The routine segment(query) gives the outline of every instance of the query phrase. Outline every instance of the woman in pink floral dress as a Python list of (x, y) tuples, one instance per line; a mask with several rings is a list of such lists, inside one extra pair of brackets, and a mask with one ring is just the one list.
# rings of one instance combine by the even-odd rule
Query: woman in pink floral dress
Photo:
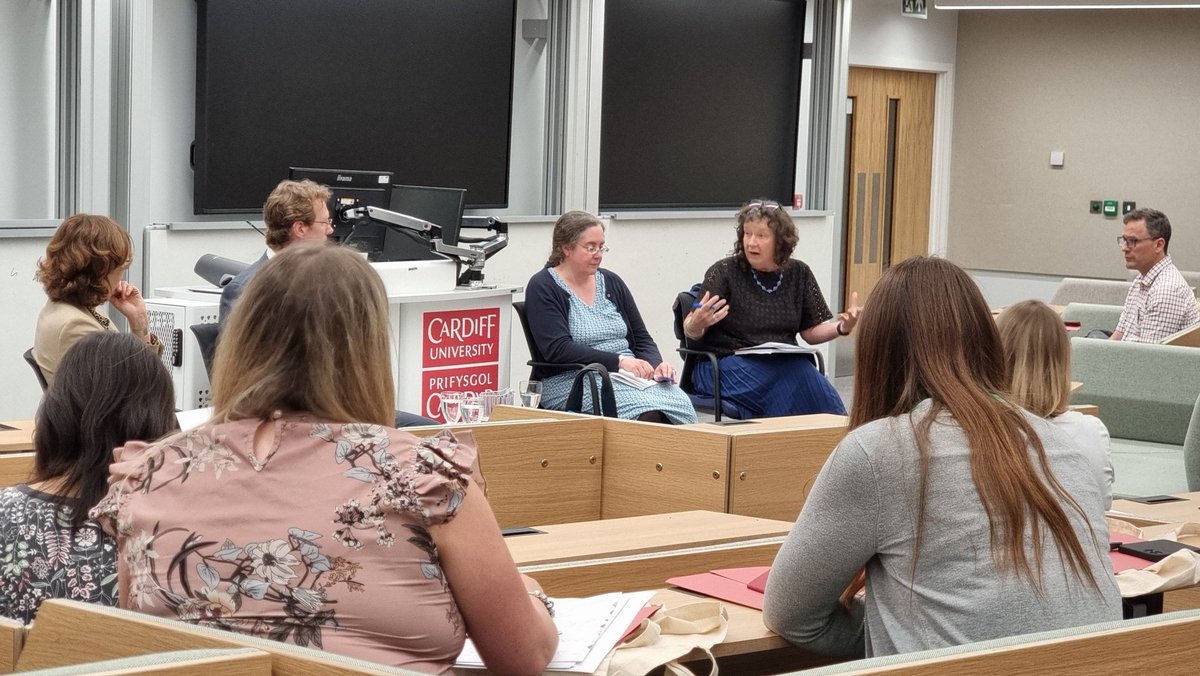
[(393, 400), (386, 298), (380, 279), (361, 257), (337, 246), (293, 246), (267, 263), (253, 279), (222, 335), (215, 364), (213, 423), (151, 445), (130, 444), (118, 451), (113, 490), (93, 513), (118, 534), (120, 599), (123, 607), (421, 671), (447, 673), (469, 633), (491, 670), (501, 673), (537, 673), (548, 663), (558, 641), (548, 602), (534, 581), (517, 573), (476, 475), (478, 464), (472, 435), (445, 432), (423, 439), (390, 427)]

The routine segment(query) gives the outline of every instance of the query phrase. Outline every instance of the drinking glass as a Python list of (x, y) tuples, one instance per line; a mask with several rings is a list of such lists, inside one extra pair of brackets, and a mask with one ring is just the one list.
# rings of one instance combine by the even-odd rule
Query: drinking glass
[(461, 422), (463, 393), (452, 391), (446, 391), (439, 394), (441, 414), (446, 424), (455, 424)]
[(461, 410), (461, 419), (463, 423), (470, 424), (475, 424), (481, 422), (481, 403), (479, 395), (467, 393), (463, 395), (460, 406)]
[(525, 407), (538, 408), (541, 400), (542, 384), (539, 380), (520, 381), (518, 391), (521, 401), (521, 405)]
[(480, 414), (479, 418), (481, 422), (488, 422), (492, 411), (497, 404), (501, 403), (503, 396), (503, 391), (486, 390), (478, 395), (480, 407)]

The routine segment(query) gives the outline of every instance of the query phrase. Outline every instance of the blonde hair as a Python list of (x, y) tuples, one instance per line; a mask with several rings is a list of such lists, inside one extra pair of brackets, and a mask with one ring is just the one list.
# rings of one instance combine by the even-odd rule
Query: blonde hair
[(1043, 417), (1058, 415), (1066, 411), (1070, 394), (1070, 344), (1061, 317), (1046, 304), (1035, 300), (1026, 300), (1008, 307), (996, 318), (1004, 348), (1004, 353), (1010, 377), (1009, 390), (1014, 401), (1036, 415)]
[(367, 422), (390, 426), (394, 424), (394, 393), (390, 362), (387, 297), (381, 280), (363, 257), (348, 249), (320, 242), (298, 242), (272, 258), (252, 278), (221, 335), (216, 353), (213, 380), (214, 421), (220, 422), (251, 418), (265, 419), (277, 410), (306, 412), (337, 422)]

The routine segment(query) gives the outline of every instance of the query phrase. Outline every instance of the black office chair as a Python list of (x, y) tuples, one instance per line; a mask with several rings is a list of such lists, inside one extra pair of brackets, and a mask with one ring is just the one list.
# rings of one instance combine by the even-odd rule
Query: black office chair
[[(600, 392), (612, 393), (612, 389), (610, 377), (606, 368), (602, 364), (564, 363), (553, 363), (546, 361), (536, 344), (527, 320), (524, 301), (512, 302), (512, 307), (516, 312), (522, 327), (531, 358), (527, 363), (530, 367), (539, 367), (557, 369), (568, 369), (577, 371), (586, 369), (600, 376), (601, 383), (599, 391), (596, 386), (594, 377), (589, 376), (592, 394), (593, 414), (616, 417), (615, 403), (611, 402), (611, 396), (600, 396)], [(568, 399), (569, 403), (574, 397)]]
[[(720, 372), (717, 354), (713, 352), (700, 349), (686, 335), (683, 329), (683, 319), (691, 310), (697, 299), (696, 293), (690, 290), (679, 293), (672, 306), (674, 317), (674, 330), (679, 343), (678, 352), (683, 359), (683, 366), (679, 379), (679, 386), (688, 396), (697, 411), (713, 414), (715, 422), (721, 422), (723, 416), (739, 420), (738, 410), (729, 402), (723, 402), (720, 393)], [(713, 396), (706, 396), (695, 393), (693, 379), (693, 374), (696, 363), (702, 358), (706, 358), (712, 367), (713, 375)]]
[(30, 366), (34, 372), (37, 379), (44, 393), (48, 387), (48, 383), (42, 371), (36, 361), (30, 348), (24, 352), (23, 356), (25, 360)]
[[(683, 329), (683, 320), (698, 300), (699, 285), (690, 290), (683, 291), (678, 294), (672, 306), (674, 317), (674, 331), (680, 343), (677, 351), (685, 361), (679, 380), (679, 387), (688, 395), (696, 410), (713, 414), (715, 422), (720, 422), (723, 416), (739, 419), (737, 409), (729, 402), (722, 400), (720, 392), (720, 369), (717, 355), (713, 352), (702, 349), (687, 337)], [(713, 370), (713, 393), (711, 397), (695, 393), (692, 376), (696, 364), (700, 358), (707, 358)], [(806, 354), (820, 373), (825, 374), (825, 366), (822, 354), (816, 350)]]
[(196, 339), (206, 372), (211, 381), (213, 361), (220, 327), (219, 323), (194, 324), (189, 327)]

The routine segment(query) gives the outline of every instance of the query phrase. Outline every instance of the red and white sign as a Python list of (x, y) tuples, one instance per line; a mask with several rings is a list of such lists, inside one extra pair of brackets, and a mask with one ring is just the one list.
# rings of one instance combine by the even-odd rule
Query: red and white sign
[(440, 409), (441, 403), (439, 394), (444, 391), (477, 393), (481, 391), (498, 389), (498, 375), (499, 367), (497, 363), (474, 365), (463, 367), (422, 371), (422, 415), (444, 422)]
[(466, 364), (498, 362), (500, 345), (500, 320), (499, 307), (474, 309), (430, 312), (423, 313), (422, 367), (426, 369)]
[(477, 392), (499, 389), (500, 312), (498, 307), (425, 312), (422, 317), (422, 415), (442, 421), (439, 392)]

